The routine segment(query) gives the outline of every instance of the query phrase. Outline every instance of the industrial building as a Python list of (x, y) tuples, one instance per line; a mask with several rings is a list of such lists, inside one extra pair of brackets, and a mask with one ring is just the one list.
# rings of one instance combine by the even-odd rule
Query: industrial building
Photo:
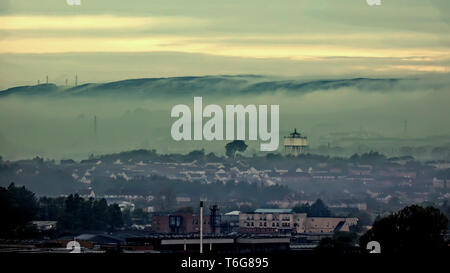
[[(166, 214), (154, 215), (152, 218), (152, 231), (156, 233), (169, 234), (187, 234), (198, 233), (200, 230), (200, 216), (192, 213), (174, 213), (170, 214)], [(216, 216), (216, 223), (211, 221), (212, 217), (209, 215), (205, 215), (207, 216), (203, 216), (203, 232), (206, 234), (216, 234), (220, 233), (220, 218)]]

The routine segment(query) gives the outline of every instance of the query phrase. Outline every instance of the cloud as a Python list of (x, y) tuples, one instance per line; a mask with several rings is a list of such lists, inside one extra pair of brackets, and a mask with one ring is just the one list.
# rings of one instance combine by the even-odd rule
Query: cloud
[[(263, 74), (321, 76), (333, 75), (346, 76), (368, 76), (393, 74), (397, 76), (413, 75), (419, 72), (448, 72), (450, 57), (450, 38), (448, 30), (448, 17), (444, 11), (449, 6), (445, 0), (435, 5), (421, 1), (409, 1), (407, 10), (403, 1), (386, 3), (379, 8), (371, 8), (363, 1), (285, 1), (281, 4), (268, 1), (263, 5), (258, 0), (240, 1), (205, 1), (181, 3), (161, 0), (145, 1), (131, 5), (125, 1), (92, 1), (75, 9), (66, 5), (63, 1), (50, 0), (46, 3), (18, 0), (9, 2), (0, 12), (0, 72), (4, 76), (0, 80), (0, 88), (22, 84), (34, 83), (47, 75), (55, 82), (62, 84), (76, 73), (85, 81), (111, 81), (125, 78), (217, 74)], [(45, 75), (41, 68), (45, 62)]]
[(195, 18), (176, 16), (171, 17), (167, 16), (153, 17), (133, 17), (109, 15), (91, 15), (69, 16), (35, 16), (31, 15), (25, 16), (13, 15), (11, 16), (0, 16), (0, 30), (12, 30), (16, 31), (23, 30), (37, 30), (41, 31), (46, 30), (93, 30), (118, 29), (159, 28), (174, 28), (182, 25), (191, 27), (205, 25), (207, 21)]
[(450, 67), (448, 66), (425, 65), (419, 66), (421, 65), (393, 65), (395, 66), (390, 66), (395, 69), (406, 70), (410, 70), (420, 72), (426, 72), (445, 73), (449, 73), (450, 71)]
[[(211, 30), (217, 29), (220, 20), (178, 16), (129, 16), (107, 15), (50, 16), (46, 15), (10, 15), (0, 17), (0, 32), (5, 34), (0, 43), (0, 54), (40, 54), (63, 53), (132, 53), (155, 52), (170, 52), (244, 58), (306, 60), (320, 59), (333, 57), (360, 58), (395, 58), (417, 60), (436, 60), (450, 57), (447, 45), (450, 37), (426, 33), (386, 31), (336, 33), (331, 31), (327, 32), (283, 33), (233, 33), (227, 32), (218, 34)], [(204, 27), (211, 25), (210, 29)]]
[(99, 52), (135, 53), (144, 52), (164, 52), (197, 53), (218, 56), (249, 58), (285, 58), (293, 60), (301, 60), (318, 58), (337, 57), (389, 58), (426, 58), (424, 59), (448, 58), (450, 54), (447, 48), (374, 48), (362, 46), (330, 45), (324, 43), (312, 45), (304, 44), (235, 44), (223, 43), (213, 37), (207, 38), (197, 37), (148, 35), (150, 36), (128, 37), (66, 37), (6, 38), (0, 41), (0, 53), (20, 54), (64, 53), (75, 52), (80, 53)]

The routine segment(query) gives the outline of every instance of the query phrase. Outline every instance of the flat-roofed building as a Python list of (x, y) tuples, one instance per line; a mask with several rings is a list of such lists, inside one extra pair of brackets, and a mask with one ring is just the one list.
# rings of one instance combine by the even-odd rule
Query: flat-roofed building
[(251, 213), (241, 213), (239, 216), (239, 230), (243, 233), (248, 233), (279, 234), (288, 234), (295, 233), (299, 234), (312, 233), (333, 233), (337, 231), (349, 231), (350, 226), (357, 224), (358, 218), (328, 217), (307, 217), (307, 213), (295, 213), (290, 209), (258, 209)]
[(240, 231), (244, 233), (292, 233), (293, 230), (300, 233), (303, 232), (304, 222), (306, 217), (306, 213), (295, 213), (290, 209), (258, 209), (251, 213), (243, 213), (239, 215), (239, 219)]
[(350, 231), (350, 226), (356, 225), (359, 219), (355, 218), (333, 217), (307, 217), (305, 222), (305, 226), (304, 233), (333, 233), (339, 231), (346, 231), (346, 232)]

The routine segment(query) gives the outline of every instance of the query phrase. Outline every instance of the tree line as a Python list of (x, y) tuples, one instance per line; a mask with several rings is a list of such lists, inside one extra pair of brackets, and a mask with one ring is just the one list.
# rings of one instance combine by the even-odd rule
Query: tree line
[(112, 204), (108, 205), (105, 199), (85, 199), (76, 194), (72, 194), (66, 197), (51, 198), (47, 197), (37, 198), (34, 193), (23, 187), (17, 187), (13, 182), (6, 188), (0, 186), (0, 214), (2, 219), (6, 219), (0, 227), (0, 237), (7, 238), (22, 237), (29, 233), (33, 233), (34, 226), (30, 225), (30, 221), (37, 220), (57, 221), (57, 230), (62, 231), (97, 230), (112, 230), (123, 227), (125, 222), (129, 222), (130, 215), (126, 214), (124, 215), (117, 204)]

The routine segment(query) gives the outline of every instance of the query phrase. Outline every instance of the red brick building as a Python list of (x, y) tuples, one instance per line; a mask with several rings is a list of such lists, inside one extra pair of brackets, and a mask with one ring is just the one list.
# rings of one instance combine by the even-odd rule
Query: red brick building
[[(152, 231), (158, 233), (186, 234), (193, 233), (198, 233), (200, 230), (200, 216), (189, 213), (172, 213), (174, 214), (156, 215), (152, 216)], [(203, 216), (203, 234), (212, 234), (212, 226), (209, 215), (205, 215), (207, 216)], [(216, 225), (215, 232), (216, 234), (220, 233), (220, 221), (216, 220)]]

